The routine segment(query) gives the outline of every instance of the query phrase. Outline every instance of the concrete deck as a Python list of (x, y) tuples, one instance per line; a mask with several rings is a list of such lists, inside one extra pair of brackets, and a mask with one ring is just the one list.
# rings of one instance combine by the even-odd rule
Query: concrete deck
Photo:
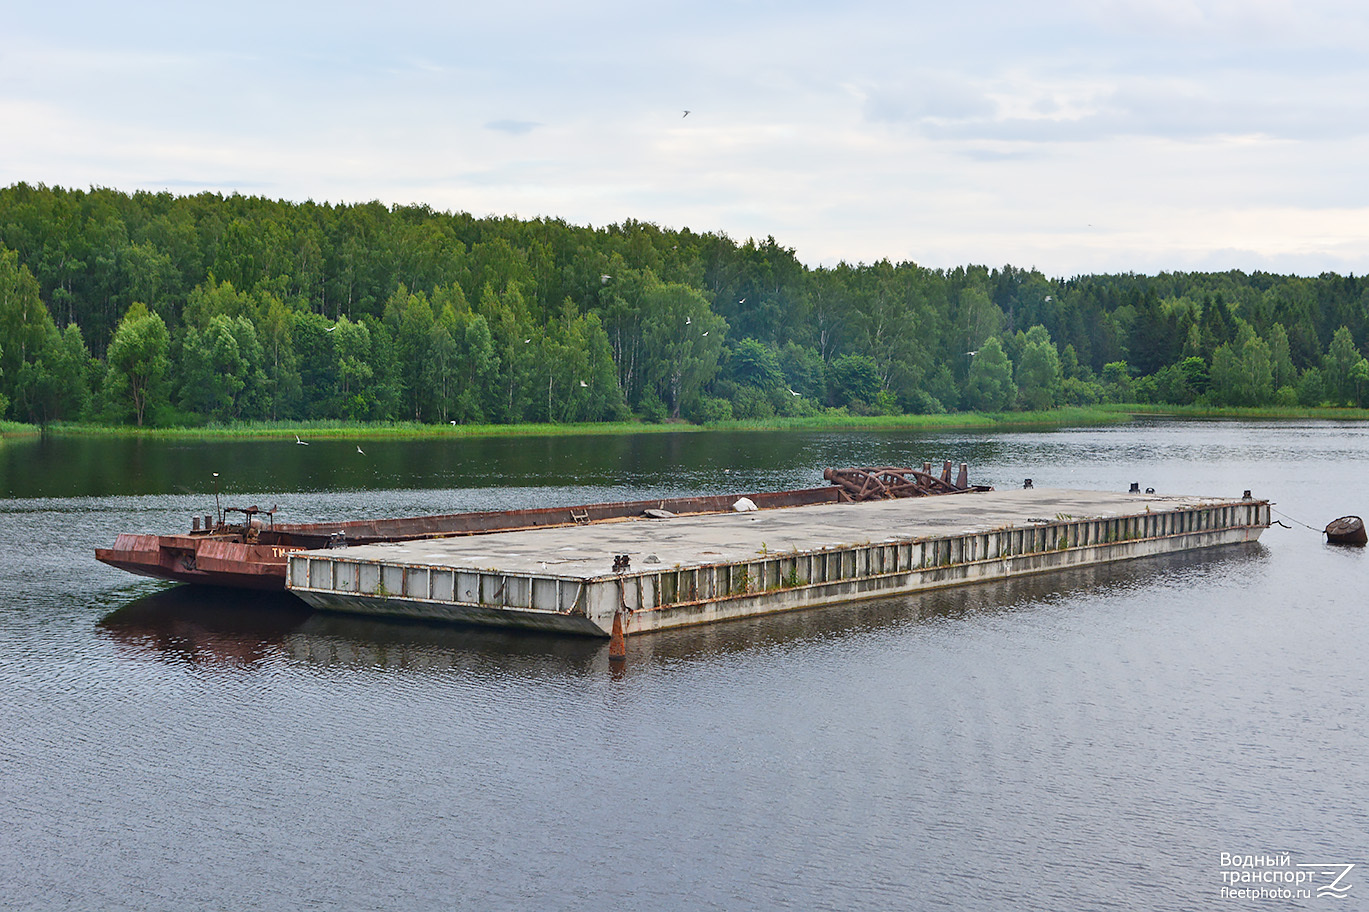
[[(602, 631), (618, 603), (641, 613), (635, 623), (664, 627), (929, 587), (1254, 539), (1267, 523), (1267, 513), (1251, 508), (1262, 501), (1031, 488), (863, 503), (814, 505), (745, 513), (615, 521), (590, 525), (360, 546), (292, 554), (288, 586), (316, 606), (340, 610), (443, 616), (482, 623), (513, 623), (552, 628), (590, 624)], [(616, 574), (614, 557), (629, 554), (630, 568)], [(1162, 523), (1165, 514), (1183, 514), (1192, 518)], [(1120, 517), (1141, 517), (1119, 524), (1108, 521)], [(838, 568), (837, 552), (851, 557)], [(1032, 529), (1025, 537), (1004, 531)], [(718, 603), (735, 603), (719, 615)]]

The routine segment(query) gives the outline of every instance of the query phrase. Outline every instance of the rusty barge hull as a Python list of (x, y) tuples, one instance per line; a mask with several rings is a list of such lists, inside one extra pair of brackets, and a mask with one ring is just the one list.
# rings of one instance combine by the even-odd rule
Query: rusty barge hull
[(251, 529), (249, 525), (207, 527), (205, 531), (168, 535), (120, 533), (112, 547), (96, 549), (97, 560), (130, 573), (173, 582), (267, 590), (285, 590), (288, 554), (296, 551), (340, 546), (351, 546), (611, 522), (640, 516), (650, 510), (665, 511), (681, 516), (729, 512), (739, 497), (747, 497), (761, 510), (837, 502), (851, 497), (839, 486), (773, 492), (695, 496), (506, 511), (490, 511), (410, 517), (301, 524), (276, 524), (273, 528)]
[(212, 533), (207, 535), (158, 535), (122, 533), (110, 549), (96, 549), (96, 558), (104, 563), (137, 575), (175, 582), (275, 591), (284, 590), (284, 572), (287, 554), (292, 550), (301, 550), (302, 546), (261, 545), (215, 538)]
[[(969, 493), (991, 489), (968, 483), (968, 466), (962, 462), (954, 479), (952, 461), (944, 461), (939, 477), (925, 461), (920, 470), (906, 467), (866, 467), (824, 470), (824, 477), (831, 486), (773, 492), (694, 496), (556, 507), (303, 524), (275, 524), (274, 510), (228, 507), (215, 518), (206, 515), (202, 531), (197, 516), (190, 534), (120, 534), (111, 549), (96, 549), (96, 559), (130, 573), (175, 582), (270, 590), (285, 590), (288, 555), (297, 551), (616, 522), (652, 514), (694, 516), (732, 512), (740, 497), (750, 500), (752, 510), (767, 511), (801, 506)], [(231, 525), (224, 520), (226, 513), (242, 514), (243, 523)]]

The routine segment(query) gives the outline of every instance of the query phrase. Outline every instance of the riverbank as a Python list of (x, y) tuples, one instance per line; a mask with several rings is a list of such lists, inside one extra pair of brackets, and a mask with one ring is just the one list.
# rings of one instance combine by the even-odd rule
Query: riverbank
[(427, 439), (490, 437), (531, 437), (687, 433), (712, 431), (865, 430), (994, 430), (1040, 427), (1077, 427), (1124, 423), (1139, 415), (1194, 418), (1287, 420), (1296, 419), (1369, 421), (1369, 410), (1344, 408), (1244, 408), (1139, 404), (1113, 404), (1088, 407), (1069, 407), (1036, 411), (990, 413), (968, 412), (927, 415), (863, 416), (826, 414), (815, 416), (726, 421), (699, 425), (682, 422), (645, 423), (628, 422), (559, 424), (534, 423), (514, 424), (431, 425), (412, 422), (373, 423), (333, 421), (249, 422), (223, 426), (144, 428), (61, 422), (43, 427), (15, 422), (0, 422), (0, 437), (22, 437), (46, 434), (58, 436), (169, 439)]
[(1190, 418), (1262, 419), (1279, 420), (1305, 419), (1357, 421), (1369, 420), (1369, 409), (1329, 407), (1221, 407), (1193, 405), (1142, 404), (1117, 404), (1098, 406), (1101, 410), (1126, 412), (1130, 417), (1139, 415)]
[(9, 422), (0, 425), (0, 432), (8, 436), (47, 434), (61, 436), (100, 437), (140, 437), (154, 439), (344, 439), (432, 439), (482, 437), (528, 437), (690, 433), (716, 431), (987, 429), (1038, 426), (1057, 427), (1116, 423), (1130, 420), (1125, 410), (1069, 407), (1042, 411), (991, 413), (964, 412), (933, 415), (864, 416), (838, 414), (757, 420), (734, 420), (698, 425), (681, 421), (656, 423), (624, 422), (549, 424), (545, 423), (444, 425), (398, 422), (377, 423), (332, 421), (249, 422), (220, 426), (142, 428), (78, 423), (50, 424), (46, 428)]

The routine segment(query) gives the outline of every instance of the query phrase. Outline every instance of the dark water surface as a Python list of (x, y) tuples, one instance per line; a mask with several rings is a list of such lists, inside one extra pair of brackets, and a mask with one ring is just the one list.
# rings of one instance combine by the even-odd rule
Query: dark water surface
[[(1317, 527), (1344, 513), (1369, 514), (1369, 427), (1337, 423), (1148, 422), (1120, 428), (1008, 433), (770, 433), (363, 443), (193, 443), (57, 440), (0, 442), (0, 908), (85, 910), (502, 909), (1152, 909), (1369, 908), (1369, 554), (1328, 546), (1306, 527), (1271, 528), (1258, 545), (630, 639), (625, 671), (611, 673), (604, 643), (315, 615), (289, 598), (169, 587), (102, 567), (91, 554), (121, 531), (176, 531), (213, 507), (215, 470), (227, 504), (279, 504), (289, 520), (381, 516), (817, 485), (824, 466), (968, 460), (976, 483), (1125, 489), (1132, 480), (1165, 492), (1269, 496), (1280, 513)], [(1223, 899), (1222, 854), (1290, 854), (1291, 863), (1355, 863), (1347, 899)]]

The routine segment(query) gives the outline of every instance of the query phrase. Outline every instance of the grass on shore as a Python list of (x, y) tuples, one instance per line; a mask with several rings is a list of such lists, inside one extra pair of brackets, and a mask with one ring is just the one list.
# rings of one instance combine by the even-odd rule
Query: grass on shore
[(789, 418), (778, 417), (758, 420), (735, 420), (709, 424), (703, 429), (744, 430), (845, 430), (850, 429), (888, 430), (995, 429), (1025, 427), (1055, 427), (1117, 423), (1130, 420), (1125, 411), (1112, 411), (1088, 407), (1065, 407), (1051, 410), (994, 413), (966, 412), (924, 415), (873, 416), (823, 415)]
[(109, 437), (139, 436), (154, 439), (290, 439), (296, 435), (319, 439), (444, 439), (448, 438), (634, 434), (647, 433), (690, 433), (722, 430), (731, 431), (949, 429), (1084, 425), (1127, 421), (1125, 412), (1069, 408), (1036, 412), (975, 413), (971, 412), (931, 415), (875, 416), (832, 415), (728, 421), (699, 425), (676, 421), (663, 423), (619, 422), (563, 424), (528, 423), (512, 424), (433, 425), (414, 422), (349, 422), (340, 420), (256, 422), (190, 427), (142, 428), (81, 423), (54, 423), (45, 428), (11, 422), (0, 423), (0, 432), (12, 435), (45, 433), (62, 436)]
[(336, 420), (252, 422), (194, 427), (141, 428), (80, 423), (58, 423), (44, 427), (0, 420), (0, 437), (47, 435), (92, 437), (145, 437), (153, 439), (291, 439), (296, 435), (319, 439), (446, 439), (451, 438), (688, 433), (714, 431), (865, 430), (899, 430), (1000, 429), (1083, 426), (1123, 423), (1138, 415), (1204, 418), (1369, 420), (1369, 410), (1341, 408), (1245, 408), (1136, 404), (1110, 404), (1087, 407), (1066, 407), (1041, 411), (989, 413), (967, 412), (932, 415), (866, 416), (839, 414), (717, 422), (702, 426), (681, 422), (658, 423), (624, 422), (564, 424), (523, 423), (513, 424), (430, 425), (413, 422), (351, 422)]
[(1369, 420), (1369, 409), (1341, 407), (1288, 407), (1278, 406), (1256, 407), (1222, 407), (1203, 405), (1131, 404), (1111, 404), (1098, 406), (1101, 410), (1123, 412), (1129, 415), (1147, 415), (1161, 417), (1288, 420), (1293, 419), (1338, 420), (1356, 421)]

